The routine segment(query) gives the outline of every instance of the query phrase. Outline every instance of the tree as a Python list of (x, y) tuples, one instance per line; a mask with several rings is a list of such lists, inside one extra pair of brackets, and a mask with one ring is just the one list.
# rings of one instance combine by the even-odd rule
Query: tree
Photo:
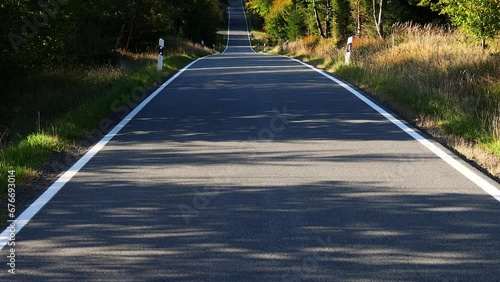
[(302, 8), (298, 5), (294, 5), (289, 7), (286, 12), (286, 22), (288, 27), (287, 32), (288, 39), (293, 41), (305, 35), (306, 29), (306, 25), (304, 21), (306, 14)]
[(288, 13), (293, 5), (294, 4), (292, 0), (274, 0), (267, 13), (265, 17), (265, 29), (272, 39), (278, 41), (282, 40), (286, 40), (289, 32), (289, 26), (287, 21)]
[(12, 84), (16, 77), (24, 77), (31, 73), (38, 73), (42, 69), (49, 69), (53, 67), (70, 67), (74, 65), (92, 65), (111, 62), (115, 57), (117, 49), (129, 49), (140, 52), (149, 50), (156, 45), (159, 36), (168, 35), (196, 40), (203, 38), (208, 43), (215, 43), (217, 26), (223, 21), (224, 0), (70, 0), (49, 0), (37, 1), (1, 0), (0, 5), (0, 17), (2, 21), (0, 28), (0, 85)]
[(273, 0), (248, 0), (250, 1), (246, 2), (246, 7), (250, 10), (256, 13), (262, 17), (266, 17), (269, 12), (270, 12), (272, 7), (273, 7)]
[(327, 37), (323, 30), (319, 15), (318, 8), (317, 3), (316, 5), (316, 0), (313, 0), (312, 2), (315, 18), (318, 31), (319, 35), (323, 38), (325, 38)]
[(363, 24), (366, 20), (368, 18), (367, 15), (365, 2), (362, 0), (353, 0), (351, 1), (350, 1), (352, 17), (353, 17), (355, 24), (356, 36), (361, 36), (362, 32), (362, 28)]
[(333, 12), (332, 7), (331, 0), (325, 0), (326, 9), (325, 24), (325, 35), (327, 38), (331, 37), (331, 30), (332, 24)]
[(482, 42), (482, 47), (485, 48), (485, 40), (494, 37), (500, 30), (500, 0), (440, 0), (436, 3), (429, 0), (421, 0), (420, 5), (429, 6), (433, 9), (440, 11), (440, 13), (448, 16), (454, 25), (461, 28), (465, 31), (480, 38)]
[(275, 41), (281, 41), (286, 40), (286, 39), (288, 32), (288, 26), (283, 14), (275, 12), (270, 12), (266, 18), (266, 24), (265, 28), (270, 37)]
[(223, 15), (217, 3), (218, 0), (191, 0), (192, 2), (187, 9), (187, 11), (185, 19), (190, 19), (185, 21), (184, 28), (185, 32), (184, 36), (195, 42), (200, 42), (203, 40), (210, 46), (216, 43), (216, 34), (218, 26), (223, 19)]
[(383, 17), (384, 5), (385, 1), (383, 0), (372, 0), (373, 10), (372, 9), (374, 19), (375, 27), (378, 34), (382, 39), (384, 38), (383, 21)]
[(334, 27), (334, 32), (338, 39), (344, 39), (350, 35), (351, 16), (350, 15), (350, 4), (348, 0), (334, 0), (333, 3)]

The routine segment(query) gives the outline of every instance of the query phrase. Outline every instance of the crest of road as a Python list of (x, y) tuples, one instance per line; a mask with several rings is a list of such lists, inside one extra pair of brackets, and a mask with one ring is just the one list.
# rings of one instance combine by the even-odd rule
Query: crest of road
[(464, 281), (500, 281), (500, 204), (499, 185), (424, 135), (396, 119), (359, 91), (287, 57), (255, 53), (251, 48), (242, 2), (232, 0), (229, 9), (230, 19), (228, 47), (224, 53), (206, 57), (195, 62), (163, 88), (102, 147), (31, 219), (15, 236), (16, 274), (8, 273), (10, 246), (4, 246), (1, 252), (0, 281)]

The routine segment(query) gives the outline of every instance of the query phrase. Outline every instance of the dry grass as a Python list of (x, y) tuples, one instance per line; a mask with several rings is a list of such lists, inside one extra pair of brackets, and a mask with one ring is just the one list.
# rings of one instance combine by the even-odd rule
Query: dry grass
[(343, 65), (345, 50), (336, 48), (333, 41), (323, 40), (314, 45), (310, 45), (311, 39), (307, 38), (289, 44), (284, 52), (330, 71), (366, 89), (406, 118), (447, 143), (468, 158), (477, 162), (499, 178), (500, 176), (500, 38), (490, 40), (488, 49), (482, 50), (477, 42), (463, 34), (432, 25), (420, 26), (409, 24), (402, 24), (393, 26), (393, 32), (385, 41), (377, 38), (355, 38), (353, 44), (352, 65)]
[[(354, 52), (353, 59), (355, 65), (366, 70), (366, 77), (389, 77), (393, 80), (402, 81), (411, 85), (414, 91), (398, 94), (423, 98), (432, 103), (425, 105), (416, 105), (417, 113), (439, 122), (451, 133), (463, 134), (465, 138), (469, 140), (487, 142), (500, 139), (499, 129), (500, 119), (500, 61), (498, 45), (498, 40), (488, 51), (483, 51), (472, 44), (469, 39), (459, 33), (452, 33), (433, 26), (425, 26), (399, 25), (394, 28), (394, 32), (388, 43), (376, 43), (354, 50), (361, 50), (376, 46), (377, 51), (367, 52)], [(399, 97), (405, 101), (412, 100), (412, 97)], [(459, 128), (465, 126), (469, 128)]]

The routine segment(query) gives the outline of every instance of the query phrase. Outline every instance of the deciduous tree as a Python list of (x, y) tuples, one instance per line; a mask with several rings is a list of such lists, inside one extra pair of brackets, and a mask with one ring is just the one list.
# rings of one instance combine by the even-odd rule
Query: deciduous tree
[(429, 0), (421, 0), (420, 5), (427, 5), (443, 14), (448, 15), (454, 25), (461, 28), (468, 33), (478, 36), (482, 41), (483, 49), (485, 46), (485, 39), (494, 37), (500, 30), (500, 0), (440, 0), (436, 3)]
[(383, 39), (385, 35), (384, 36), (383, 21), (383, 16), (385, 0), (372, 0), (372, 9), (375, 26), (377, 32), (379, 36)]

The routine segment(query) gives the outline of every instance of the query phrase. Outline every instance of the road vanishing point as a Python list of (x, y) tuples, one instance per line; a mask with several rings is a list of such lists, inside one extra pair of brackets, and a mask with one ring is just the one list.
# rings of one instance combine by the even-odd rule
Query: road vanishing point
[(242, 1), (232, 0), (229, 8), (230, 16), (228, 47), (223, 53), (202, 58), (189, 65), (159, 88), (48, 189), (15, 223), (15, 275), (9, 273), (9, 228), (2, 234), (0, 281), (443, 281), (500, 281), (500, 185), (394, 115), (357, 89), (330, 75), (287, 57), (255, 53), (251, 48)]

